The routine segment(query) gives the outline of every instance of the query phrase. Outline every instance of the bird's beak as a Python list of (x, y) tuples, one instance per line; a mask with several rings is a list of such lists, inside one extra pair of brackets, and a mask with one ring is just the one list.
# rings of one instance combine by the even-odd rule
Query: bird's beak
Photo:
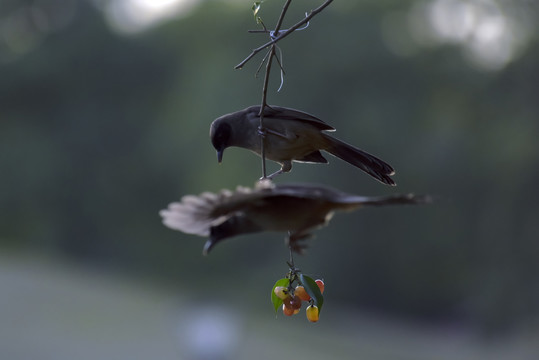
[(222, 161), (223, 154), (224, 150), (219, 150), (218, 149), (217, 154), (218, 163), (221, 163)]

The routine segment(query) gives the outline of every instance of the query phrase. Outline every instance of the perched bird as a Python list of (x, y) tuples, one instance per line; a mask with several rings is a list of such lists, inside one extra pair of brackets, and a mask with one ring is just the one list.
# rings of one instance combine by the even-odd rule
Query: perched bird
[(198, 196), (190, 195), (184, 196), (181, 201), (169, 204), (168, 208), (160, 211), (164, 225), (172, 229), (209, 238), (202, 251), (205, 255), (219, 242), (230, 237), (250, 233), (267, 231), (288, 232), (288, 244), (297, 252), (302, 252), (304, 245), (297, 241), (310, 237), (313, 230), (327, 225), (336, 210), (349, 211), (366, 205), (419, 204), (431, 202), (429, 196), (417, 196), (412, 194), (371, 197), (352, 195), (323, 186), (300, 184), (284, 184), (274, 185), (271, 181), (267, 180), (253, 189), (239, 186), (235, 191), (223, 190), (217, 193), (204, 192)]
[(217, 152), (218, 162), (222, 161), (223, 153), (226, 148), (233, 146), (248, 149), (260, 155), (261, 151), (261, 139), (264, 138), (264, 150), (266, 158), (281, 164), (281, 169), (268, 177), (269, 179), (278, 174), (291, 171), (293, 161), (311, 163), (328, 163), (320, 151), (323, 150), (359, 168), (386, 185), (396, 185), (390, 176), (394, 174), (394, 170), (390, 165), (378, 158), (364, 151), (328, 135), (325, 131), (335, 131), (335, 129), (321, 120), (307, 113), (297, 110), (276, 106), (268, 106), (264, 108), (263, 121), (263, 128), (260, 128), (259, 106), (252, 106), (243, 110), (222, 116), (213, 121), (210, 128), (210, 139)]

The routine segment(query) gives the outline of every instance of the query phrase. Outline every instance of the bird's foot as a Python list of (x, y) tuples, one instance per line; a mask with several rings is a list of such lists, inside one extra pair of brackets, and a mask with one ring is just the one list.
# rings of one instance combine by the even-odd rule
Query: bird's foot
[(308, 247), (307, 240), (313, 237), (312, 234), (304, 232), (297, 232), (289, 235), (285, 240), (285, 244), (290, 247), (293, 252), (303, 255)]
[(265, 180), (269, 180), (271, 181), (274, 177), (283, 173), (284, 171), (281, 169), (271, 174), (264, 177), (262, 177), (258, 180), (261, 181)]

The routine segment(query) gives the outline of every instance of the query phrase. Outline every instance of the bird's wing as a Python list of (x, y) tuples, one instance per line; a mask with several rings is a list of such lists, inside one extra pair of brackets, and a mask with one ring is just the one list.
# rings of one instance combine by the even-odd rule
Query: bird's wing
[(163, 224), (172, 229), (181, 231), (185, 233), (203, 236), (209, 236), (211, 227), (227, 220), (237, 209), (241, 209), (242, 201), (246, 196), (247, 190), (240, 190), (236, 193), (229, 190), (223, 190), (218, 193), (205, 192), (199, 195), (187, 195), (183, 196), (180, 202), (174, 202), (169, 204), (168, 208), (160, 211), (159, 213), (163, 220)]
[(254, 188), (254, 189), (238, 186), (235, 191), (223, 190), (218, 194), (219, 200), (211, 211), (211, 216), (215, 218), (222, 216), (231, 216), (231, 214), (245, 211), (250, 205), (268, 195), (259, 189)]
[(310, 114), (294, 109), (277, 106), (267, 106), (264, 111), (264, 117), (271, 118), (300, 121), (308, 123), (314, 126), (320, 130), (331, 131), (335, 131), (335, 128), (334, 128), (320, 119)]
[(346, 203), (361, 202), (365, 197), (348, 194), (326, 186), (309, 184), (277, 184), (273, 192), (276, 194), (295, 197), (327, 201), (333, 203)]
[(164, 225), (172, 229), (181, 231), (185, 233), (203, 236), (209, 236), (211, 227), (221, 224), (233, 216), (248, 210), (248, 206), (252, 206), (268, 195), (268, 190), (271, 197), (271, 189), (267, 188), (258, 188), (252, 189), (239, 186), (235, 191), (223, 190), (217, 193), (205, 192), (199, 195), (189, 195), (183, 196), (180, 202), (174, 202), (170, 204), (167, 209), (163, 209), (159, 213), (162, 219)]
[(159, 213), (162, 218), (163, 224), (169, 228), (191, 234), (202, 236), (208, 236), (212, 224), (217, 221), (223, 222), (227, 219), (211, 214), (221, 201), (221, 194), (217, 194), (205, 192), (197, 196), (193, 195), (187, 195), (183, 197), (180, 202), (174, 202), (170, 204), (167, 209), (163, 209)]

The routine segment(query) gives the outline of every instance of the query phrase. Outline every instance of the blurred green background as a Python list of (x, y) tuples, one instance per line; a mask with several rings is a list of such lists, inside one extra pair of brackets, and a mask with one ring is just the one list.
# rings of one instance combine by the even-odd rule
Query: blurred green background
[[(539, 355), (539, 194), (536, 185), (539, 180), (539, 4), (533, 1), (470, 0), (336, 1), (311, 21), (310, 27), (280, 42), (286, 74), (283, 89), (278, 93), (279, 77), (275, 67), (267, 102), (310, 112), (338, 128), (334, 135), (381, 157), (396, 169), (397, 189), (383, 186), (338, 159), (330, 158), (330, 165), (295, 165), (292, 173), (277, 178), (277, 182), (319, 182), (354, 194), (371, 195), (414, 192), (433, 195), (437, 200), (432, 206), (367, 209), (334, 217), (329, 227), (319, 230), (306, 256), (297, 259), (297, 265), (306, 273), (325, 277), (326, 305), (319, 324), (309, 325), (303, 316), (275, 320), (268, 296), (274, 281), (286, 274), (288, 254), (281, 234), (251, 235), (225, 242), (206, 257), (201, 257), (203, 239), (169, 230), (162, 225), (157, 212), (183, 195), (251, 185), (261, 176), (260, 159), (244, 150), (228, 149), (220, 166), (207, 136), (213, 118), (261, 102), (262, 76), (254, 78), (260, 55), (239, 71), (232, 68), (267, 39), (264, 34), (248, 34), (246, 30), (256, 28), (249, 1), (143, 0), (1, 0), (0, 5), (0, 295), (0, 357), (5, 358), (179, 358), (183, 359), (274, 358), (275, 348), (295, 358), (444, 359), (537, 359)], [(283, 27), (290, 26), (323, 1), (294, 0)], [(259, 14), (268, 26), (273, 26), (284, 1), (266, 0)]]

